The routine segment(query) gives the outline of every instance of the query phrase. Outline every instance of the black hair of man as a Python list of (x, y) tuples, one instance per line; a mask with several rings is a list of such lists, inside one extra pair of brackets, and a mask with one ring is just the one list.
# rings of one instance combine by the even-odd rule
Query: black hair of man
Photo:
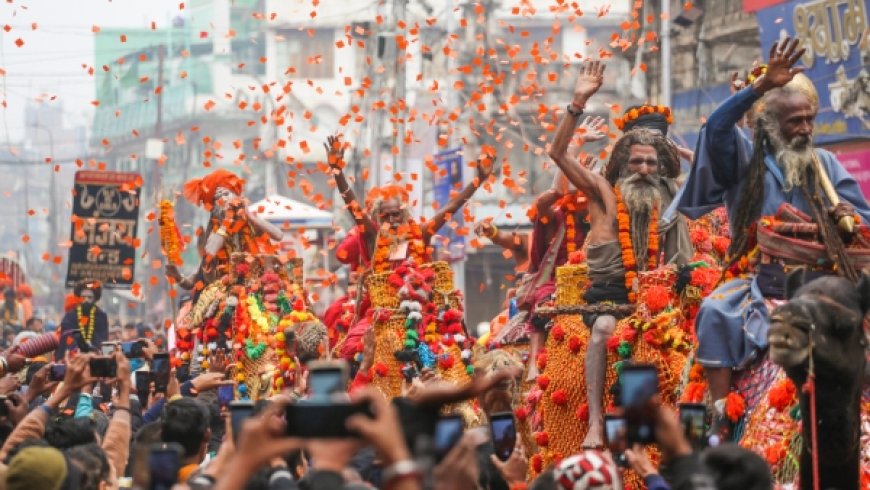
[(770, 467), (762, 457), (753, 452), (734, 444), (725, 444), (706, 450), (701, 457), (708, 473), (715, 479), (716, 488), (720, 490), (771, 490), (773, 486)]
[(108, 480), (110, 473), (110, 468), (108, 460), (104, 450), (95, 443), (72, 447), (66, 451), (67, 456), (71, 464), (75, 465), (78, 469), (80, 473), (80, 479), (76, 488), (83, 490), (99, 490), (101, 482)]
[(47, 442), (52, 446), (58, 449), (64, 450), (75, 446), (98, 442), (94, 425), (91, 419), (87, 418), (77, 418), (59, 417), (51, 419), (45, 429), (44, 437)]
[(184, 459), (193, 458), (199, 454), (209, 430), (210, 415), (209, 408), (203, 403), (193, 398), (182, 398), (169, 403), (164, 407), (161, 430), (161, 438), (163, 442), (174, 442), (180, 444), (184, 450)]

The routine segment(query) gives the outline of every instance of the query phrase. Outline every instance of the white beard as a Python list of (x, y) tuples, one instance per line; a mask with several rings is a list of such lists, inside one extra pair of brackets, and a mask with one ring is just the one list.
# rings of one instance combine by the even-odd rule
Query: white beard
[(630, 232), (638, 270), (646, 270), (648, 251), (648, 236), (653, 206), (657, 206), (658, 212), (661, 205), (661, 194), (658, 182), (660, 177), (643, 176), (639, 174), (633, 174), (626, 177), (621, 177), (617, 183), (629, 213), (630, 223)]
[(764, 127), (774, 151), (774, 157), (784, 176), (784, 183), (783, 190), (788, 191), (805, 184), (806, 170), (814, 164), (815, 153), (811, 137), (797, 136), (787, 142), (781, 133), (779, 126), (774, 123), (765, 123)]

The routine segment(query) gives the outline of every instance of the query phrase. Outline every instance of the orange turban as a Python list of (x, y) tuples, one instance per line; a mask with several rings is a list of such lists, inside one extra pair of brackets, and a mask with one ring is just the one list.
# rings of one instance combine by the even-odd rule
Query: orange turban
[(184, 197), (194, 204), (203, 206), (210, 211), (213, 204), (216, 189), (222, 187), (230, 190), (237, 195), (241, 195), (246, 181), (233, 173), (223, 169), (218, 169), (201, 179), (192, 179), (185, 184), (183, 191)]

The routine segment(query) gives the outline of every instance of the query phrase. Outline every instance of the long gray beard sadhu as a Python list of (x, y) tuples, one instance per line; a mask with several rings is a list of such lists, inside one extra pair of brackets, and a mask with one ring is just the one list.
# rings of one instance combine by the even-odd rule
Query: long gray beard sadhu
[(784, 179), (783, 190), (787, 192), (795, 188), (800, 188), (805, 186), (809, 169), (814, 165), (815, 152), (812, 143), (812, 138), (805, 136), (795, 136), (789, 141), (783, 136), (777, 123), (771, 118), (765, 118), (761, 121), (768, 136), (768, 140), (778, 165), (782, 171)]
[(660, 207), (661, 195), (658, 184), (660, 177), (637, 174), (632, 174), (625, 177), (621, 177), (617, 183), (629, 213), (630, 223), (630, 234), (638, 271), (645, 271), (647, 267), (649, 229), (653, 206)]

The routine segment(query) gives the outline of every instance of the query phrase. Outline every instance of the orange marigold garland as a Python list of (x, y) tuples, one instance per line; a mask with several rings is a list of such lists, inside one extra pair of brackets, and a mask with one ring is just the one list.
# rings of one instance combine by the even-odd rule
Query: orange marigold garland
[(674, 120), (673, 115), (669, 107), (661, 105), (643, 105), (643, 106), (629, 110), (622, 118), (617, 118), (613, 121), (620, 130), (624, 130), (625, 125), (635, 120), (644, 115), (656, 113), (662, 114), (665, 117), (668, 124), (673, 124)]
[(566, 246), (569, 256), (577, 251), (576, 234), (576, 213), (586, 208), (587, 200), (583, 194), (578, 192), (573, 192), (564, 196), (556, 202), (555, 207), (564, 213), (566, 228)]
[[(635, 290), (637, 275), (637, 259), (632, 245), (630, 216), (620, 190), (614, 187), (617, 203), (618, 240), (622, 251), (623, 264), (625, 271), (625, 283), (628, 294), (629, 301), (633, 303), (638, 299)], [(649, 230), (647, 256), (647, 270), (652, 270), (657, 266), (659, 246), (658, 221), (658, 206), (654, 205), (651, 212)]]
[(427, 250), (423, 240), (423, 235), (420, 226), (415, 221), (411, 220), (407, 223), (402, 225), (396, 230), (381, 230), (378, 235), (376, 243), (376, 248), (372, 264), (373, 271), (376, 273), (386, 272), (392, 269), (390, 258), (392, 250), (392, 246), (395, 242), (394, 238), (400, 237), (408, 242), (408, 255), (406, 259), (413, 260), (416, 265), (420, 265), (427, 262)]
[(162, 199), (159, 205), (159, 220), (160, 240), (163, 252), (172, 265), (183, 265), (183, 261), (181, 255), (183, 249), (181, 237), (175, 219), (173, 203), (167, 199)]

